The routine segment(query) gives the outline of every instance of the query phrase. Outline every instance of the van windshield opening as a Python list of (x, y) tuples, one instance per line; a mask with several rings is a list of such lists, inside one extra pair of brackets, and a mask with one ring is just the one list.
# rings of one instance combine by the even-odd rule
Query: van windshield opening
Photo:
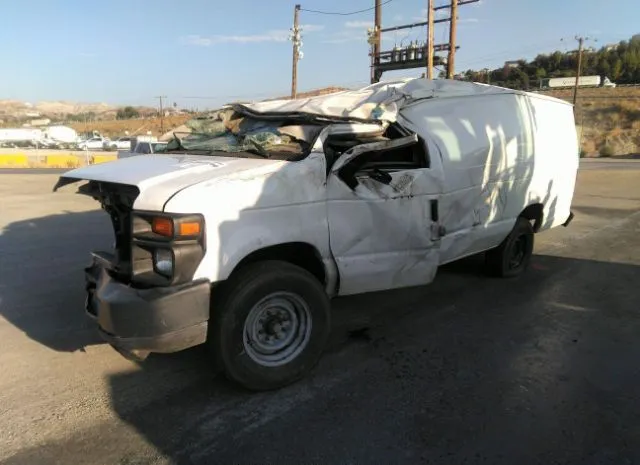
[(174, 132), (173, 137), (168, 143), (163, 153), (185, 153), (246, 158), (264, 158), (295, 161), (305, 158), (311, 150), (313, 143), (322, 129), (323, 125), (305, 123), (299, 124), (288, 119), (277, 120), (248, 117), (231, 110), (221, 110), (210, 116), (189, 121), (184, 129)]

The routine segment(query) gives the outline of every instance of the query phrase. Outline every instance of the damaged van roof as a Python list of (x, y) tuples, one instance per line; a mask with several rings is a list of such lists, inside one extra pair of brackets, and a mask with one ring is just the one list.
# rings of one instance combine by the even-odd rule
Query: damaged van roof
[[(303, 114), (323, 117), (369, 121), (373, 120), (396, 121), (398, 113), (403, 107), (417, 100), (498, 94), (527, 94), (526, 92), (478, 83), (445, 79), (431, 80), (412, 78), (381, 82), (356, 90), (344, 91), (302, 99), (268, 101), (249, 104), (237, 104), (233, 107), (240, 112), (256, 115), (264, 115)], [(554, 98), (535, 94), (540, 97), (565, 102)]]

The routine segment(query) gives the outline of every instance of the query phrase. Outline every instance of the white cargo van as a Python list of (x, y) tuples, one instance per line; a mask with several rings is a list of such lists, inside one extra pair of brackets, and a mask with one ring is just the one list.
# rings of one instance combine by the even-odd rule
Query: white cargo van
[(330, 329), (330, 297), (427, 284), (433, 280), (440, 265), (485, 251), (488, 268), (496, 275), (510, 277), (522, 274), (531, 258), (535, 234), (569, 222), (579, 156), (572, 106), (554, 98), (491, 86), (454, 81), (409, 79), (376, 84), (363, 89), (301, 100), (227, 106), (200, 125), (200, 132), (177, 136), (168, 145), (166, 153), (126, 159), (65, 172), (55, 188), (86, 179), (79, 192), (94, 197), (112, 218), (116, 250), (93, 253), (93, 263), (86, 271), (88, 293), (85, 311), (97, 321), (101, 335), (126, 356), (143, 357), (150, 352), (173, 352), (206, 342), (228, 377), (251, 389), (272, 389), (299, 379), (313, 367), (322, 351)]

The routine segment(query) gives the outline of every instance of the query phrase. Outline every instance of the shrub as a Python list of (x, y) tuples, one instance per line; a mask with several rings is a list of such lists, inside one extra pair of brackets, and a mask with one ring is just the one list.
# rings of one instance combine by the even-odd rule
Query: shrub
[(599, 153), (601, 157), (610, 157), (614, 155), (614, 151), (612, 146), (606, 144), (600, 147)]

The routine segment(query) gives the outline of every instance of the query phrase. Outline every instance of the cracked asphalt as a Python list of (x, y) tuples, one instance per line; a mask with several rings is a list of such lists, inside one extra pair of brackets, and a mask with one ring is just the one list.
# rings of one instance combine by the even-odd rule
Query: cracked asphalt
[(569, 228), (559, 228), (536, 236), (535, 256), (528, 274), (512, 281), (486, 277), (477, 256), (443, 268), (430, 286), (339, 299), (334, 302), (334, 326), (329, 348), (311, 377), (280, 391), (256, 394), (241, 391), (213, 372), (205, 350), (197, 348), (176, 354), (152, 356), (140, 366), (126, 360), (101, 341), (83, 314), (83, 270), (92, 249), (110, 246), (109, 221), (92, 200), (66, 192), (51, 194), (56, 173), (0, 172), (0, 464), (72, 464), (301, 463), (566, 464), (640, 464), (640, 162), (584, 161), (580, 172), (574, 204), (575, 219)]

